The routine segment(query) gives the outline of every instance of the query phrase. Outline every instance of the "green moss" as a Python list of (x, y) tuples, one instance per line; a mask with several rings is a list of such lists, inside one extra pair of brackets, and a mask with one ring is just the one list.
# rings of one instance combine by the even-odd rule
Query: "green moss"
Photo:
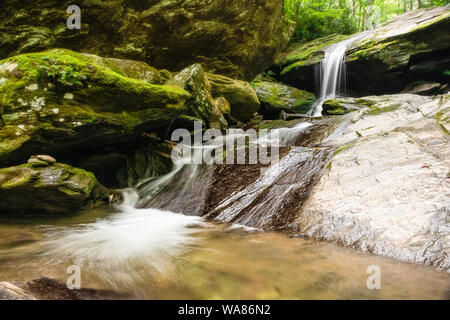
[(255, 126), (256, 129), (275, 129), (285, 127), (289, 127), (301, 121), (301, 119), (288, 120), (284, 120), (278, 119), (280, 120), (266, 121), (265, 121), (261, 124)]
[(0, 190), (6, 190), (20, 187), (27, 184), (31, 182), (36, 179), (32, 173), (31, 164), (24, 164), (19, 166), (10, 168), (6, 168), (0, 169)]
[(129, 139), (137, 135), (142, 131), (163, 127), (176, 115), (186, 110), (185, 102), (191, 95), (182, 88), (168, 85), (158, 85), (125, 76), (97, 63), (102, 58), (94, 56), (87, 56), (63, 49), (55, 49), (44, 52), (19, 55), (0, 61), (0, 77), (7, 78), (0, 87), (0, 161), (24, 160), (32, 152), (38, 152), (44, 146), (50, 148), (48, 152), (66, 145), (80, 146), (84, 143), (90, 147), (107, 143), (114, 143), (114, 135), (119, 139)]
[(341, 152), (347, 150), (353, 146), (354, 144), (352, 143), (348, 143), (350, 144), (347, 144), (336, 149), (333, 154), (332, 156), (334, 157), (335, 156)]
[(294, 46), (288, 53), (288, 54), (276, 62), (277, 65), (281, 65), (283, 66), (282, 70), (280, 74), (283, 75), (307, 65), (312, 65), (318, 63), (323, 58), (324, 54), (324, 50), (331, 45), (349, 38), (349, 35), (339, 35), (336, 34), (317, 39), (310, 42), (299, 44)]
[(381, 107), (373, 106), (369, 107), (368, 111), (367, 109), (367, 114), (370, 115), (376, 115), (384, 113), (389, 112), (396, 110), (399, 106), (398, 104), (396, 105), (392, 105), (380, 108)]
[(1, 103), (9, 106), (14, 100), (16, 93), (22, 91), (27, 84), (34, 82), (45, 88), (48, 82), (54, 85), (61, 91), (79, 92), (82, 96), (89, 96), (96, 102), (108, 100), (110, 104), (120, 106), (125, 102), (129, 105), (135, 105), (142, 108), (166, 104), (167, 108), (173, 108), (180, 111), (183, 107), (183, 101), (191, 95), (178, 86), (155, 85), (136, 79), (126, 77), (108, 68), (96, 64), (93, 58), (64, 49), (54, 49), (46, 52), (25, 54), (0, 61), (0, 65), (6, 62), (17, 62), (20, 70), (24, 75), (19, 81), (10, 80), (0, 87)]

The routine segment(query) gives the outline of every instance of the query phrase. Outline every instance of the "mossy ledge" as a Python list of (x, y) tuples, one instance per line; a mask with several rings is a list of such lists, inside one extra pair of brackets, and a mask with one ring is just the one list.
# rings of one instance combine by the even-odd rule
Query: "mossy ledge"
[[(73, 213), (88, 205), (98, 202), (107, 201), (110, 192), (98, 182), (93, 174), (84, 170), (70, 166), (65, 164), (57, 163), (50, 165), (37, 167), (32, 164), (28, 163), (22, 165), (0, 169), (0, 195), (2, 199), (0, 206), (0, 211), (5, 214), (68, 214)], [(23, 201), (26, 197), (27, 201)]]
[[(177, 115), (185, 111), (185, 102), (191, 95), (179, 86), (153, 84), (139, 79), (128, 77), (97, 62), (101, 61), (99, 57), (77, 53), (66, 49), (54, 49), (45, 52), (26, 54), (13, 57), (0, 61), (0, 77), (2, 81), (0, 87), (0, 161), (9, 161), (20, 163), (33, 153), (45, 151), (52, 154), (69, 147), (93, 147), (125, 142), (145, 131), (164, 127)], [(133, 62), (141, 66), (143, 62)], [(129, 65), (134, 61), (127, 61)]]

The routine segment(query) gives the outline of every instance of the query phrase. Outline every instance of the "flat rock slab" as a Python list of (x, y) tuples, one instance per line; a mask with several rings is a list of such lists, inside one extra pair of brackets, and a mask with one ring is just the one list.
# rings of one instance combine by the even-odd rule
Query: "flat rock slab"
[(450, 178), (449, 174), (450, 160), (449, 135), (446, 126), (450, 107), (448, 95), (433, 98), (407, 94), (398, 95), (362, 98), (366, 102), (371, 101), (370, 107), (362, 106), (361, 110), (347, 114), (348, 121), (335, 131), (323, 144), (336, 150), (319, 182), (313, 188), (303, 210), (297, 220), (299, 233), (309, 237), (323, 239), (405, 261), (430, 265), (442, 270), (450, 270), (449, 250), (450, 246)]

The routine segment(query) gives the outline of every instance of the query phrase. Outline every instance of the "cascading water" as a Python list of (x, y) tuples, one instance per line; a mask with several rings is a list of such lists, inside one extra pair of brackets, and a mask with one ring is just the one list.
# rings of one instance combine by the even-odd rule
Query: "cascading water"
[(323, 102), (329, 99), (333, 99), (341, 95), (345, 95), (346, 91), (346, 72), (345, 55), (348, 48), (356, 41), (365, 36), (368, 32), (362, 32), (346, 40), (332, 45), (326, 49), (324, 58), (321, 62), (319, 67), (316, 73), (316, 77), (321, 80), (319, 82), (320, 88), (320, 95), (318, 100), (313, 107), (311, 111), (311, 115), (316, 117), (321, 115)]

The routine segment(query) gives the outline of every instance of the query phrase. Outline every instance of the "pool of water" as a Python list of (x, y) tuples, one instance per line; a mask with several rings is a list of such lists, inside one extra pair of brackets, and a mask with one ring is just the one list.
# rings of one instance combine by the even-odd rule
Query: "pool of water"
[[(67, 267), (74, 264), (80, 266), (82, 288), (111, 289), (136, 298), (149, 299), (450, 299), (450, 274), (419, 265), (405, 263), (324, 242), (289, 237), (283, 234), (260, 232), (230, 225), (207, 223), (196, 217), (189, 217), (152, 209), (121, 208), (120, 210), (104, 207), (71, 217), (18, 219), (0, 218), (0, 281), (29, 280), (45, 277), (53, 277), (65, 283), (68, 276)], [(368, 289), (367, 280), (372, 274), (367, 273), (368, 266), (377, 266), (380, 271), (380, 289)]]

